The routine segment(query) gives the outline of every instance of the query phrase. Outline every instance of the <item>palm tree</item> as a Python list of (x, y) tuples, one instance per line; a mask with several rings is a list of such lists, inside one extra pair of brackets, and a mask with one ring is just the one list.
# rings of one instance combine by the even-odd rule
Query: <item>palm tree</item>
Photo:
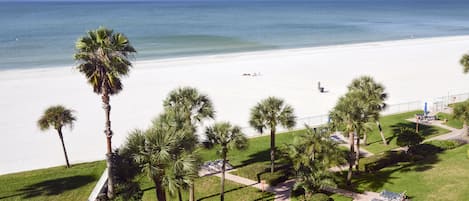
[[(379, 119), (380, 115), (378, 113), (385, 109), (386, 105), (384, 101), (386, 100), (388, 96), (385, 92), (385, 87), (381, 84), (376, 82), (372, 77), (368, 76), (361, 76), (361, 77), (354, 79), (348, 87), (349, 91), (358, 91), (363, 93), (363, 100), (366, 105), (365, 115), (372, 121), (376, 122), (383, 142), (383, 144), (387, 145), (387, 142), (384, 136)], [(367, 146), (367, 132), (363, 132), (364, 140), (364, 145)]]
[[(196, 88), (188, 87), (181, 87), (170, 92), (164, 103), (165, 110), (170, 110), (177, 114), (180, 118), (178, 122), (181, 125), (185, 123), (196, 125), (207, 119), (212, 119), (215, 117), (215, 113), (212, 102), (207, 95), (200, 93)], [(197, 143), (197, 138), (195, 135), (195, 129), (194, 133), (190, 134), (189, 139), (183, 142), (187, 142), (185, 147), (189, 150), (194, 150)], [(195, 201), (195, 191), (194, 186), (192, 181), (189, 187), (189, 201)]]
[(101, 27), (95, 30), (88, 31), (87, 35), (79, 38), (76, 43), (76, 51), (74, 58), (78, 63), (77, 67), (78, 71), (84, 74), (88, 82), (92, 87), (94, 92), (101, 95), (103, 106), (105, 113), (105, 133), (107, 141), (107, 163), (109, 172), (108, 181), (108, 190), (107, 194), (109, 198), (114, 198), (114, 190), (113, 186), (114, 182), (112, 170), (113, 169), (111, 140), (113, 133), (111, 129), (110, 112), (111, 108), (110, 103), (110, 95), (114, 95), (120, 92), (122, 88), (121, 78), (127, 75), (132, 65), (129, 59), (132, 53), (136, 52), (130, 43), (127, 37), (120, 33), (115, 33), (111, 30)]
[(193, 128), (189, 124), (179, 129), (175, 124), (174, 119), (168, 118), (169, 114), (163, 114), (153, 122), (153, 126), (146, 131), (134, 130), (129, 136), (124, 146), (126, 150), (131, 151), (135, 162), (139, 165), (143, 172), (146, 172), (150, 179), (154, 182), (155, 186), (156, 196), (159, 201), (166, 201), (166, 188), (172, 194), (176, 193), (180, 194), (179, 190), (186, 184), (193, 180), (198, 170), (198, 164), (196, 158), (191, 152), (187, 152), (184, 148), (183, 142), (187, 133), (193, 132)]
[(222, 165), (222, 170), (220, 199), (222, 201), (224, 200), (224, 191), (225, 169), (227, 157), (228, 150), (233, 148), (240, 149), (245, 149), (248, 144), (247, 138), (245, 136), (241, 131), (240, 127), (236, 126), (232, 126), (229, 122), (225, 122), (221, 123), (217, 123), (212, 127), (208, 127), (205, 132), (209, 144), (219, 144), (221, 147), (221, 155), (223, 160)]
[(168, 96), (164, 102), (164, 108), (179, 108), (181, 113), (183, 111), (184, 117), (188, 120), (193, 123), (199, 123), (204, 120), (209, 119), (213, 119), (215, 115), (215, 110), (214, 112), (213, 104), (207, 95), (199, 93), (196, 88), (188, 87), (181, 87), (170, 92)]
[(317, 165), (320, 167), (313, 167), (305, 171), (298, 175), (295, 183), (293, 187), (294, 190), (297, 190), (301, 188), (304, 190), (306, 199), (310, 198), (312, 194), (321, 190), (332, 187), (336, 187), (336, 183), (334, 181), (332, 173), (326, 168), (322, 167), (323, 166)]
[(271, 173), (275, 172), (274, 171), (275, 165), (275, 138), (276, 130), (277, 126), (281, 126), (289, 129), (294, 127), (296, 123), (296, 117), (294, 114), (294, 109), (289, 104), (285, 104), (283, 100), (275, 97), (269, 97), (263, 100), (251, 109), (250, 119), (249, 124), (256, 130), (261, 133), (266, 129), (270, 129), (271, 144), (270, 148), (271, 164)]
[(295, 190), (300, 188), (304, 189), (306, 197), (310, 197), (313, 193), (318, 191), (327, 187), (334, 187), (335, 184), (332, 178), (332, 174), (328, 171), (328, 167), (330, 167), (333, 161), (340, 163), (341, 153), (337, 146), (337, 144), (331, 140), (325, 128), (320, 128), (319, 132), (315, 132), (307, 126), (306, 132), (299, 135), (294, 138), (293, 144), (285, 145), (282, 150), (288, 161), (291, 162), (295, 171), (296, 181), (294, 188)]
[(468, 73), (469, 71), (469, 56), (468, 54), (464, 54), (460, 60), (460, 63), (463, 67), (463, 71), (464, 73)]
[(465, 135), (467, 135), (469, 134), (468, 130), (469, 114), (469, 100), (464, 101), (464, 102), (456, 104), (455, 105), (453, 109), (453, 115), (455, 119), (459, 119), (463, 121), (464, 122), (463, 127), (463, 131)]
[(61, 141), (62, 146), (65, 157), (66, 165), (68, 169), (70, 166), (68, 157), (66, 149), (63, 138), (62, 128), (65, 126), (69, 126), (71, 129), (73, 126), (75, 120), (76, 122), (76, 118), (73, 114), (73, 111), (64, 107), (65, 106), (59, 105), (55, 105), (57, 106), (52, 106), (46, 109), (44, 113), (40, 118), (37, 123), (37, 124), (40, 129), (40, 130), (44, 131), (52, 127), (56, 130), (58, 134)]
[[(358, 165), (359, 161), (359, 137), (364, 125), (367, 121), (364, 115), (364, 108), (366, 108), (361, 98), (362, 93), (356, 92), (350, 92), (343, 96), (339, 99), (336, 105), (330, 113), (330, 117), (332, 121), (331, 125), (333, 129), (338, 129), (345, 128), (344, 132), (348, 133), (349, 139), (350, 153), (348, 158), (349, 168), (347, 179), (347, 184), (351, 185), (351, 181), (353, 170), (353, 166), (354, 164)], [(355, 152), (355, 147), (354, 143), (355, 133), (357, 136), (357, 149)]]

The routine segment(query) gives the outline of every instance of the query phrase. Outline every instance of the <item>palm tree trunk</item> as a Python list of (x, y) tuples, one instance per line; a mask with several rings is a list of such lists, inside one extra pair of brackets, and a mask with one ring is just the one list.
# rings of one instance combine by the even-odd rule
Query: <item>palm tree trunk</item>
[(224, 201), (224, 191), (225, 175), (225, 170), (226, 158), (226, 154), (227, 148), (225, 147), (223, 147), (222, 154), (223, 159), (222, 166), (221, 184), (220, 201)]
[(376, 121), (379, 131), (381, 137), (384, 145), (388, 145), (388, 144), (384, 135), (381, 125), (379, 121)]
[(416, 133), (420, 132), (419, 131), (419, 118), (416, 118)]
[(467, 122), (468, 121), (464, 121), (463, 128), (463, 135), (467, 135), (465, 136), (469, 135), (468, 128), (469, 130)]
[(271, 158), (271, 173), (273, 174), (275, 170), (275, 133), (276, 131), (274, 126), (272, 129), (271, 127), (271, 148), (270, 152)]
[(57, 129), (59, 136), (59, 137), (61, 141), (62, 146), (65, 157), (66, 163), (67, 168), (70, 168), (69, 160), (68, 157), (64, 142), (63, 138), (62, 129), (63, 128), (59, 128)]
[(113, 157), (111, 141), (112, 135), (110, 116), (111, 107), (109, 103), (110, 99), (107, 90), (103, 84), (103, 93), (102, 98), (103, 104), (103, 108), (105, 111), (105, 132), (107, 143), (107, 151), (106, 156), (108, 171), (108, 179), (107, 183), (108, 185), (107, 194), (108, 198), (112, 199), (114, 196), (114, 191), (113, 162)]
[(360, 152), (360, 136), (358, 131), (357, 134), (356, 147), (355, 162), (356, 171), (359, 172), (359, 168)]
[(364, 138), (363, 142), (364, 146), (365, 146), (369, 145), (367, 143), (367, 133), (366, 130), (363, 134)]
[(154, 179), (153, 177), (154, 184), (155, 182), (155, 186), (156, 196), (158, 201), (166, 201), (166, 196), (164, 188), (162, 184), (162, 182), (159, 178), (155, 177)]
[(183, 201), (182, 198), (181, 190), (182, 189), (178, 188), (178, 195), (179, 201)]
[(348, 159), (349, 159), (348, 164), (349, 162), (349, 168), (347, 176), (347, 185), (351, 186), (352, 173), (353, 173), (354, 155), (355, 154), (354, 147), (354, 132), (349, 132), (349, 139), (350, 151)]
[(191, 182), (193, 183), (189, 185), (189, 201), (195, 201), (195, 192), (194, 181)]

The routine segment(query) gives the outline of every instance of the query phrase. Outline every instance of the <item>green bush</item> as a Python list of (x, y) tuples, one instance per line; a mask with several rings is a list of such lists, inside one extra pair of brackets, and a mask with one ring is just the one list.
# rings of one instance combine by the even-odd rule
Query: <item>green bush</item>
[(309, 199), (306, 200), (311, 201), (329, 201), (331, 200), (328, 195), (321, 193), (315, 193), (317, 194), (313, 194)]
[(261, 180), (265, 180), (267, 184), (272, 185), (270, 186), (275, 186), (280, 183), (285, 181), (289, 179), (288, 178), (289, 174), (286, 172), (282, 170), (278, 170), (271, 174), (270, 172), (266, 172), (261, 175)]
[(116, 196), (113, 200), (114, 201), (138, 201), (142, 200), (143, 195), (143, 191), (140, 189), (140, 185), (138, 183), (134, 182), (129, 182), (131, 183), (123, 183), (117, 184), (115, 190), (117, 195)]
[(408, 161), (408, 157), (404, 151), (389, 151), (369, 157), (361, 159), (361, 162), (359, 167), (361, 171), (370, 172), (374, 172), (386, 167), (397, 164), (397, 163), (402, 162)]

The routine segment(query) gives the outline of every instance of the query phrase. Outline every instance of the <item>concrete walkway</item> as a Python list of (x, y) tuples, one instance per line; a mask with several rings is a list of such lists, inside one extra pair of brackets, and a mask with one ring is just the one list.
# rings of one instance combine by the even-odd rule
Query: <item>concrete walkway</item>
[(332, 188), (326, 188), (325, 190), (329, 192), (352, 198), (355, 201), (370, 201), (375, 198), (378, 199), (380, 198), (379, 193), (366, 191), (363, 193), (358, 193), (350, 191), (344, 189)]
[[(426, 142), (434, 140), (448, 140), (452, 139), (457, 140), (462, 140), (467, 141), (467, 140), (463, 134), (463, 129), (457, 129), (452, 127), (446, 126), (448, 125), (443, 124), (443, 121), (437, 120), (432, 120), (434, 121), (424, 122), (419, 122), (419, 124), (431, 126), (435, 126), (440, 127), (445, 129), (450, 130), (450, 132), (442, 135), (436, 136), (425, 140), (422, 142)], [(407, 121), (410, 121), (416, 123), (415, 117), (411, 119), (407, 119)]]

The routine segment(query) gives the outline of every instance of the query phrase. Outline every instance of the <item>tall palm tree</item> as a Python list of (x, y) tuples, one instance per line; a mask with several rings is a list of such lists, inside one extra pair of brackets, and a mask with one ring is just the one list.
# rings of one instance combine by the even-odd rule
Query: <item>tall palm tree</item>
[(275, 168), (275, 138), (276, 130), (277, 126), (281, 126), (289, 129), (294, 127), (296, 123), (296, 117), (294, 114), (294, 110), (292, 106), (285, 104), (283, 100), (275, 97), (269, 97), (263, 100), (251, 109), (249, 124), (256, 130), (261, 133), (266, 129), (270, 130), (271, 144), (270, 148), (271, 164), (271, 173), (273, 173)]
[(228, 150), (233, 148), (240, 149), (245, 149), (248, 144), (247, 138), (245, 136), (241, 131), (240, 127), (236, 126), (232, 126), (229, 122), (224, 122), (222, 123), (217, 123), (212, 127), (208, 127), (205, 132), (207, 137), (208, 143), (215, 144), (219, 144), (221, 147), (221, 155), (223, 160), (222, 165), (222, 170), (220, 199), (222, 201), (224, 200), (224, 190), (225, 170)]
[(78, 71), (84, 74), (88, 82), (92, 87), (94, 92), (101, 95), (103, 106), (105, 113), (105, 132), (107, 143), (107, 163), (109, 172), (108, 181), (108, 190), (107, 194), (109, 198), (114, 198), (114, 182), (112, 170), (113, 169), (111, 140), (113, 133), (111, 129), (110, 113), (111, 109), (110, 102), (110, 96), (119, 93), (122, 89), (121, 78), (127, 75), (132, 65), (128, 58), (137, 51), (131, 45), (127, 37), (121, 33), (114, 33), (112, 30), (101, 27), (97, 29), (89, 31), (85, 36), (79, 38), (76, 43), (76, 52), (74, 57), (78, 64), (76, 67)]
[[(367, 121), (364, 115), (364, 109), (365, 107), (363, 102), (361, 99), (361, 93), (357, 92), (349, 92), (344, 96), (340, 97), (336, 105), (330, 113), (330, 117), (332, 121), (331, 125), (333, 129), (340, 129), (344, 128), (345, 133), (348, 133), (349, 141), (350, 152), (348, 157), (349, 169), (347, 177), (347, 184), (351, 185), (351, 181), (353, 170), (354, 164), (358, 165), (359, 161), (359, 137), (364, 125)], [(357, 144), (355, 145), (354, 141), (355, 135), (357, 135)], [(358, 148), (355, 151), (355, 146)]]
[[(379, 120), (380, 114), (378, 113), (385, 109), (386, 105), (385, 101), (388, 96), (385, 92), (385, 87), (381, 84), (376, 82), (372, 77), (368, 76), (361, 76), (361, 77), (354, 79), (348, 87), (349, 91), (358, 91), (363, 93), (363, 97), (362, 99), (366, 105), (365, 115), (372, 121), (376, 122), (383, 142), (383, 144), (387, 145), (387, 142), (384, 136)], [(368, 132), (363, 132), (364, 140), (364, 145), (367, 146), (367, 142)]]
[[(177, 114), (180, 118), (178, 122), (181, 125), (185, 123), (193, 124), (195, 126), (199, 124), (203, 121), (208, 119), (212, 119), (215, 117), (215, 113), (212, 102), (207, 95), (200, 93), (196, 88), (188, 87), (182, 87), (174, 90), (170, 92), (168, 96), (163, 103), (166, 110), (170, 110)], [(195, 135), (195, 131), (188, 136), (189, 140), (185, 140), (186, 144), (186, 149), (190, 150), (194, 150), (197, 143), (197, 138)], [(192, 181), (189, 187), (189, 201), (195, 201), (195, 191), (194, 186)]]
[(37, 123), (40, 130), (44, 131), (52, 127), (56, 130), (60, 138), (64, 154), (67, 168), (71, 167), (70, 166), (69, 161), (66, 149), (63, 138), (62, 128), (65, 126), (73, 127), (74, 121), (76, 121), (76, 117), (73, 115), (73, 111), (70, 109), (68, 109), (61, 105), (55, 105), (57, 106), (52, 106), (46, 109), (44, 113), (40, 118)]
[(468, 130), (469, 114), (469, 100), (464, 101), (464, 102), (456, 104), (455, 105), (453, 109), (453, 114), (454, 118), (462, 120), (464, 122), (463, 127), (463, 131), (465, 135), (467, 135), (469, 134)]

